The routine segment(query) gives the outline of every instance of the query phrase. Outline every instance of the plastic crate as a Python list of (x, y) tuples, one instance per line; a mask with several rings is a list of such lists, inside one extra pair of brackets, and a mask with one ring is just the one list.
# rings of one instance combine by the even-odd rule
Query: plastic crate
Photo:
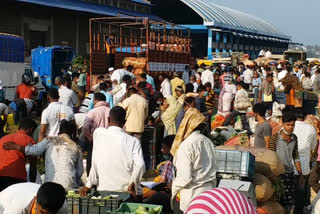
[(279, 103), (280, 104), (286, 104), (286, 96), (285, 92), (281, 91), (275, 91), (274, 94), (274, 101)]
[[(131, 197), (129, 193), (109, 192), (105, 191), (101, 191), (99, 192), (95, 192), (91, 194), (84, 198), (73, 198), (67, 197), (68, 209), (68, 214), (107, 214), (119, 208), (122, 202), (124, 202), (128, 201)], [(103, 198), (110, 195), (111, 196), (116, 195), (119, 197), (113, 198), (109, 200), (97, 199), (92, 199), (92, 197), (96, 197), (100, 196)]]
[(235, 174), (241, 177), (245, 177), (249, 180), (253, 181), (255, 176), (255, 158), (250, 152), (242, 151), (234, 151), (220, 150), (216, 150), (216, 154), (217, 170), (218, 173)]
[[(81, 200), (81, 207), (82, 213), (79, 214), (107, 214), (118, 209), (123, 202), (128, 201), (131, 197), (129, 193), (110, 192), (106, 191), (100, 191), (95, 193), (90, 197)], [(93, 196), (97, 197), (100, 196), (103, 198), (106, 196), (110, 196), (108, 195), (117, 195), (120, 197), (113, 198), (109, 200), (97, 199), (92, 199)]]
[(252, 203), (255, 206), (257, 206), (256, 195), (255, 189), (254, 185), (250, 182), (241, 181), (233, 180), (228, 180), (222, 179), (224, 180), (221, 180), (218, 187), (226, 188), (230, 188), (238, 191), (245, 195)]
[[(77, 197), (79, 198), (71, 197), (67, 195), (66, 198), (68, 206), (68, 214), (78, 214), (85, 213), (86, 209), (82, 210), (84, 208), (81, 205), (82, 199), (85, 199), (82, 197)], [(79, 188), (77, 189), (71, 189), (76, 193), (74, 194), (78, 194), (80, 193), (80, 189)], [(92, 193), (90, 193), (84, 198), (88, 198), (92, 196)]]
[(130, 213), (135, 213), (135, 212), (139, 206), (145, 207), (147, 210), (151, 208), (155, 208), (160, 207), (160, 211), (156, 214), (162, 214), (163, 212), (163, 206), (159, 205), (144, 204), (134, 203), (122, 203), (120, 208), (114, 212), (109, 213), (111, 214), (115, 214)]

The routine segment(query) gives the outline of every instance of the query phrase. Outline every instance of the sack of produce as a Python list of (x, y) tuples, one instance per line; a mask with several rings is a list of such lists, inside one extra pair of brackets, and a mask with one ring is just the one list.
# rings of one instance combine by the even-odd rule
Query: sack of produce
[(128, 57), (124, 58), (122, 63), (125, 68), (129, 65), (131, 65), (136, 69), (144, 69), (146, 66), (146, 58), (141, 58), (131, 57)]
[(256, 189), (256, 198), (258, 202), (263, 202), (267, 201), (272, 197), (274, 193), (274, 189), (271, 182), (268, 178), (261, 174), (257, 173), (255, 178), (256, 184), (255, 191)]
[(278, 202), (274, 201), (266, 201), (268, 202), (264, 202), (261, 207), (264, 211), (266, 211), (267, 214), (285, 214), (285, 210)]
[(238, 145), (249, 146), (249, 139), (247, 135), (245, 134), (240, 134), (242, 135), (235, 136), (229, 139), (225, 144), (226, 145), (231, 145), (229, 146)]
[(240, 151), (246, 151), (250, 152), (255, 156), (256, 164), (256, 173), (260, 173), (269, 178), (276, 176), (278, 176), (284, 173), (284, 167), (276, 152), (267, 149), (261, 148), (256, 148), (238, 145), (232, 146), (224, 145), (226, 146), (220, 146), (216, 148), (219, 149), (225, 150)]

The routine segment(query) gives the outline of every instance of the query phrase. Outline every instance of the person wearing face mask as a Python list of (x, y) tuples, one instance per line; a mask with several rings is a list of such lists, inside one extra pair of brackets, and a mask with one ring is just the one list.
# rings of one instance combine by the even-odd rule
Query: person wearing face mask
[(205, 86), (201, 85), (199, 85), (198, 89), (197, 93), (198, 91), (198, 95), (199, 96), (195, 97), (196, 104), (196, 108), (203, 114), (207, 112), (207, 110), (205, 102), (206, 102), (206, 98), (207, 92)]
[(281, 193), (279, 203), (290, 213), (295, 202), (294, 194), (295, 196), (295, 184), (294, 165), (296, 169), (298, 174), (298, 179), (297, 179), (300, 184), (304, 184), (304, 178), (302, 174), (298, 148), (297, 136), (293, 133), (295, 126), (296, 118), (293, 112), (285, 109), (283, 113), (282, 119), (283, 125), (282, 129), (270, 139), (269, 149), (276, 152), (278, 155), (285, 168), (285, 172), (280, 176), (280, 181), (283, 186), (283, 190)]

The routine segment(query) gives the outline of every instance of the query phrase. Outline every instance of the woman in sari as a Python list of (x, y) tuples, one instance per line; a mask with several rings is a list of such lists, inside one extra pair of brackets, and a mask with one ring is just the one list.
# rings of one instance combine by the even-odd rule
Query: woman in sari
[(160, 116), (161, 120), (163, 123), (165, 127), (165, 136), (170, 135), (175, 135), (176, 133), (176, 124), (175, 122), (176, 118), (182, 107), (184, 102), (185, 96), (183, 92), (182, 86), (181, 89), (181, 91), (179, 87), (176, 88), (176, 93), (178, 97), (178, 98), (173, 97), (175, 96), (169, 96), (165, 99), (161, 93), (156, 93), (154, 97), (156, 101), (160, 106), (161, 113)]

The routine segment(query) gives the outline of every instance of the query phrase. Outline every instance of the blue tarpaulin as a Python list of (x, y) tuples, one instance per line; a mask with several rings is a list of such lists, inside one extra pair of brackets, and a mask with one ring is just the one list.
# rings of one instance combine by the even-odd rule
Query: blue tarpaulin
[(0, 33), (0, 61), (9, 62), (24, 62), (24, 42), (23, 38), (19, 37), (19, 36), (2, 33)]
[[(142, 13), (111, 7), (104, 5), (91, 3), (77, 0), (49, 0), (51, 1), (45, 0), (16, 0), (16, 1), (46, 6), (77, 11), (92, 13), (101, 15), (110, 16), (123, 16), (123, 15), (139, 17), (148, 17), (152, 19), (159, 20), (160, 18), (156, 16), (150, 14)], [(135, 2), (149, 4), (141, 0), (131, 0)]]

